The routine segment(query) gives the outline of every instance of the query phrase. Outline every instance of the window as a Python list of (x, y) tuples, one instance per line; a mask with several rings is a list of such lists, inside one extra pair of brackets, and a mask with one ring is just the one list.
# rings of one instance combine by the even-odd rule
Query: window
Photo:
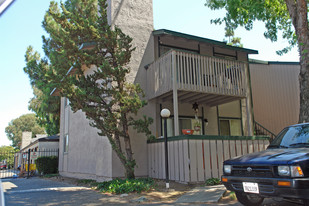
[(69, 140), (69, 136), (67, 133), (64, 138), (64, 151), (65, 153), (68, 152)]
[[(179, 134), (182, 135), (182, 129), (193, 129), (194, 131), (194, 122), (196, 121), (194, 117), (179, 117)], [(167, 136), (169, 137), (174, 136), (174, 118), (172, 117), (167, 119)], [(198, 135), (202, 134), (202, 130), (200, 128), (200, 131), (195, 131), (194, 134)], [(163, 137), (164, 122), (162, 119), (162, 135)], [(203, 120), (199, 119), (197, 120), (201, 123), (202, 121)], [(203, 124), (199, 124), (201, 125)]]
[(220, 135), (223, 136), (241, 136), (242, 134), (241, 124), (241, 120), (239, 119), (220, 119), (219, 122), (219, 127)]

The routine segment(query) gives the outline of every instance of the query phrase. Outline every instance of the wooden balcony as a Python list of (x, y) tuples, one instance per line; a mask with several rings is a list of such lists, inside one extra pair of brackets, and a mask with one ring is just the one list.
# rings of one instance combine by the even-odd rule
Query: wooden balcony
[(193, 102), (197, 100), (202, 103), (212, 106), (232, 101), (246, 97), (247, 91), (247, 63), (233, 60), (229, 60), (220, 58), (204, 56), (196, 54), (179, 51), (171, 50), (150, 65), (147, 70), (147, 90), (146, 88), (147, 99), (150, 100), (159, 97), (165, 100), (171, 99), (175, 97), (175, 91), (177, 91), (177, 97), (179, 101), (186, 102)]

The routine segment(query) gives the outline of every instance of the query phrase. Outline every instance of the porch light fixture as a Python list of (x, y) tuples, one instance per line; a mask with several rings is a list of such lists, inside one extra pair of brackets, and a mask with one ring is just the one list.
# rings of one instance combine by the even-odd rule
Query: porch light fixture
[(165, 154), (165, 164), (166, 180), (166, 189), (169, 189), (169, 178), (168, 161), (168, 153), (167, 136), (167, 119), (170, 115), (170, 111), (167, 109), (162, 109), (160, 115), (161, 113), (161, 116), (164, 120), (164, 138)]
[(196, 102), (192, 105), (192, 108), (197, 114), (198, 110), (198, 103)]
[(206, 119), (208, 118), (204, 119), (205, 123), (205, 126), (208, 126), (208, 119)]

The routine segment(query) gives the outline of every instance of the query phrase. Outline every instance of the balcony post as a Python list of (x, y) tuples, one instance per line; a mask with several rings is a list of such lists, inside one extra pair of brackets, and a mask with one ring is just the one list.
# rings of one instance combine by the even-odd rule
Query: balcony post
[(173, 50), (172, 53), (172, 75), (173, 93), (173, 102), (174, 116), (174, 120), (175, 136), (178, 136), (179, 134), (179, 122), (178, 105), (178, 97), (177, 86), (177, 82), (176, 61), (176, 51)]

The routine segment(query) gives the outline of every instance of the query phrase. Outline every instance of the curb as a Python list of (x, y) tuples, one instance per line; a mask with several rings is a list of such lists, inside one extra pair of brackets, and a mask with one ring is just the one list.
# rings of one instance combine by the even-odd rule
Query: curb
[(0, 178), (0, 206), (5, 206), (4, 193), (2, 185), (2, 182)]

